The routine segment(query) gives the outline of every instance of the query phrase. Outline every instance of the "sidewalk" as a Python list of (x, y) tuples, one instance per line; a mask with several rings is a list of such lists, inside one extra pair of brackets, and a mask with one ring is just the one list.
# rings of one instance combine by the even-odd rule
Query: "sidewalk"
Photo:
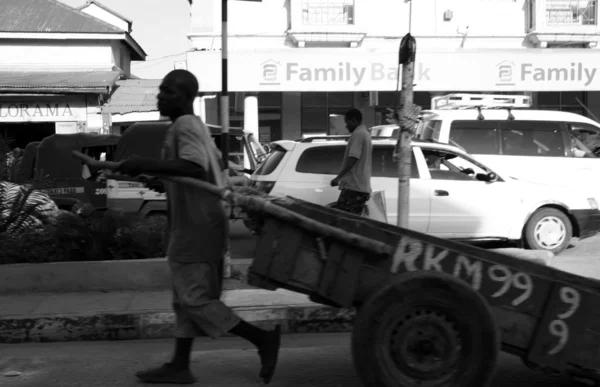
[[(109, 292), (48, 294), (35, 293), (20, 295), (0, 296), (0, 343), (48, 342), (56, 341), (104, 340), (149, 339), (172, 337), (174, 318), (171, 308), (171, 291), (158, 291), (156, 292)], [(234, 288), (223, 292), (223, 301), (235, 310), (239, 316), (262, 327), (271, 327), (276, 324), (281, 324), (284, 333), (339, 332), (347, 332), (352, 329), (353, 311), (333, 308), (310, 302), (307, 296), (285, 290), (271, 291), (259, 289), (244, 289)]]

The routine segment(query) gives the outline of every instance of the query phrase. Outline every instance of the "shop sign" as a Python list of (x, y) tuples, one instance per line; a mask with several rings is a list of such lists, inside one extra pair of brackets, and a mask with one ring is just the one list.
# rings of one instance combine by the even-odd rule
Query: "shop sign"
[(77, 101), (69, 102), (59, 101), (48, 101), (34, 102), (30, 101), (26, 102), (20, 101), (0, 101), (0, 122), (25, 122), (29, 121), (44, 122), (77, 121), (86, 119), (85, 104)]
[[(414, 91), (421, 91), (578, 91), (600, 91), (600, 66), (597, 51), (589, 49), (569, 49), (567, 56), (565, 50), (539, 49), (500, 49), (496, 50), (452, 49), (438, 52), (428, 51), (418, 51), (414, 68)], [(357, 92), (376, 91), (395, 91), (398, 87), (398, 54), (394, 52), (362, 51), (355, 49), (322, 50), (318, 49), (287, 49), (281, 50), (242, 52), (231, 52), (229, 56), (229, 91), (293, 91), (297, 92), (316, 91), (353, 91)], [(220, 92), (220, 52), (190, 52), (188, 56), (188, 68), (199, 78), (201, 90), (205, 92)]]

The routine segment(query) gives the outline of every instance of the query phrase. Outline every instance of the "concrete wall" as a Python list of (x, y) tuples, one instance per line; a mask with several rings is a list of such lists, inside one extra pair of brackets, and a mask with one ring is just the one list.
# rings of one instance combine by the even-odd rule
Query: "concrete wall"
[[(260, 2), (230, 2), (228, 27), (230, 36), (229, 47), (233, 50), (250, 47), (257, 48), (277, 48), (290, 46), (291, 42), (286, 37), (286, 31), (366, 33), (362, 47), (383, 49), (387, 47), (397, 49), (397, 39), (409, 30), (410, 2), (394, 0), (355, 0), (355, 25), (333, 26), (306, 26), (302, 24), (302, 2), (287, 0), (264, 0)], [(464, 48), (519, 48), (532, 46), (526, 39), (528, 14), (525, 0), (412, 0), (412, 34), (420, 38), (420, 48), (439, 47), (459, 47), (463, 39), (461, 34), (468, 31), (468, 37), (464, 43)], [(220, 0), (204, 0), (193, 3), (190, 36), (196, 49), (220, 50)], [(444, 16), (447, 10), (453, 15), (448, 21)], [(539, 17), (546, 17), (541, 12)]]

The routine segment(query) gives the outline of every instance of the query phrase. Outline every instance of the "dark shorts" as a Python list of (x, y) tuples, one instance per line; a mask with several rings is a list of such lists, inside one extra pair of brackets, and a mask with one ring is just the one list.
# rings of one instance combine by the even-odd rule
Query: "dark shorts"
[(219, 337), (231, 329), (241, 321), (230, 308), (221, 301), (223, 271), (222, 266), (223, 262), (217, 263), (184, 263), (169, 261), (173, 284), (173, 307), (176, 319), (175, 338), (191, 338), (199, 336), (203, 333), (213, 338)]
[(370, 198), (370, 194), (346, 189), (342, 189), (336, 204), (333, 207), (340, 210), (358, 215), (362, 215), (366, 204)]

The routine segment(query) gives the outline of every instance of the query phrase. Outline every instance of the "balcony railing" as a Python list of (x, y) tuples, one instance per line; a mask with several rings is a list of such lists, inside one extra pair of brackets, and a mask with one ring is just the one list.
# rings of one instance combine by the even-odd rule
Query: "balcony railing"
[(597, 0), (546, 0), (546, 26), (582, 26), (597, 25)]
[(302, 0), (302, 21), (304, 25), (350, 25), (354, 24), (354, 0)]

